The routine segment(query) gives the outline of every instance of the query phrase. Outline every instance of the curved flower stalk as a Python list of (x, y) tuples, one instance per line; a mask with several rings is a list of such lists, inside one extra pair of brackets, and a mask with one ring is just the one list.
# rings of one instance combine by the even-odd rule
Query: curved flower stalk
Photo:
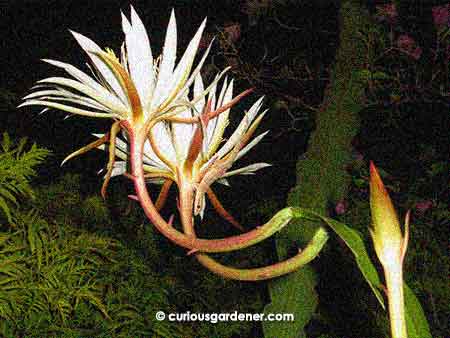
[[(206, 51), (193, 71), (193, 63), (205, 23), (202, 23), (176, 66), (176, 24), (173, 10), (170, 18), (162, 55), (154, 61), (148, 37), (142, 21), (131, 6), (131, 21), (122, 14), (122, 28), (125, 34), (125, 41), (122, 47), (120, 59), (109, 49), (103, 50), (90, 39), (78, 33), (71, 32), (91, 60), (93, 77), (71, 65), (53, 59), (44, 61), (63, 69), (73, 78), (52, 77), (39, 81), (35, 92), (26, 96), (21, 106), (44, 106), (46, 110), (52, 108), (83, 116), (103, 118), (111, 118), (114, 122), (109, 133), (68, 156), (64, 161), (98, 147), (105, 147), (105, 143), (109, 142), (109, 160), (102, 192), (104, 196), (110, 176), (124, 174), (133, 179), (136, 196), (129, 196), (139, 201), (149, 219), (162, 234), (175, 243), (190, 250), (204, 266), (225, 277), (246, 280), (257, 280), (276, 277), (294, 270), (307, 263), (317, 255), (326, 240), (324, 236), (311, 242), (306, 249), (290, 259), (267, 267), (243, 270), (225, 267), (205, 254), (227, 252), (251, 246), (269, 237), (286, 226), (293, 217), (293, 211), (289, 208), (281, 210), (266, 224), (239, 235), (218, 239), (202, 239), (196, 237), (193, 222), (194, 215), (203, 215), (206, 195), (221, 215), (235, 225), (240, 225), (225, 211), (210, 187), (216, 182), (227, 184), (227, 177), (238, 174), (251, 174), (269, 164), (259, 163), (238, 169), (230, 170), (234, 163), (261, 140), (266, 132), (251, 140), (265, 112), (260, 113), (262, 98), (256, 101), (228, 139), (224, 142), (224, 131), (229, 121), (228, 115), (231, 107), (252, 91), (247, 90), (233, 98), (233, 82), (225, 80), (220, 93), (216, 95), (217, 83), (227, 69), (218, 74), (212, 83), (205, 87), (200, 72), (210, 47)], [(179, 209), (184, 232), (180, 232), (172, 226), (173, 216), (167, 223), (159, 213), (172, 182), (176, 182), (179, 192)], [(163, 183), (161, 196), (155, 205), (148, 194), (147, 181)], [(115, 164), (116, 156), (126, 161)], [(130, 163), (130, 173), (126, 172), (126, 162)], [(122, 132), (124, 141), (117, 137)]]
[[(196, 107), (190, 107), (174, 118), (159, 125), (155, 124), (148, 134), (135, 135), (132, 131), (127, 134), (129, 146), (125, 143), (118, 147), (117, 155), (123, 159), (128, 159), (127, 148), (130, 152), (131, 175), (127, 174), (134, 182), (138, 200), (149, 218), (162, 233), (179, 245), (192, 248), (189, 253), (194, 254), (199, 262), (213, 272), (227, 278), (251, 281), (273, 278), (293, 271), (306, 264), (316, 256), (326, 241), (326, 234), (318, 234), (303, 251), (288, 260), (268, 266), (254, 269), (238, 269), (225, 266), (204, 253), (225, 252), (246, 247), (260, 242), (264, 237), (257, 232), (276, 232), (287, 224), (293, 215), (290, 209), (283, 209), (268, 223), (244, 234), (216, 240), (203, 240), (196, 237), (192, 216), (203, 213), (204, 207), (204, 196), (214, 182), (239, 173), (252, 173), (268, 164), (261, 163), (236, 170), (229, 171), (234, 162), (242, 156), (260, 141), (265, 133), (250, 141), (251, 137), (266, 112), (260, 113), (262, 98), (255, 102), (236, 129), (224, 144), (220, 146), (228, 119), (228, 109), (236, 100), (232, 98), (233, 81), (229, 83), (225, 80), (219, 96), (216, 101), (215, 90), (211, 90), (207, 101), (201, 99)], [(164, 178), (173, 181), (177, 184), (179, 192), (178, 206), (184, 234), (179, 232), (161, 218), (146, 189), (146, 178), (152, 180)], [(200, 74), (195, 80), (194, 91), (201, 91), (203, 86)], [(193, 115), (201, 122), (197, 125), (190, 125)], [(126, 167), (122, 165), (116, 173), (120, 173)]]
[[(186, 102), (186, 94), (200, 70), (210, 50), (210, 45), (201, 58), (196, 68), (192, 71), (194, 60), (205, 25), (206, 18), (201, 24), (176, 66), (177, 32), (175, 15), (173, 10), (168, 25), (162, 54), (158, 58), (154, 59), (146, 29), (135, 10), (131, 6), (131, 21), (122, 13), (122, 28), (126, 38), (122, 45), (120, 60), (110, 48), (103, 50), (93, 41), (84, 35), (71, 31), (72, 35), (87, 54), (92, 64), (93, 77), (67, 63), (48, 59), (42, 60), (65, 71), (73, 78), (59, 77), (49, 77), (37, 82), (36, 91), (24, 97), (24, 102), (18, 107), (29, 106), (41, 106), (62, 110), (72, 114), (101, 118), (110, 118), (115, 121), (108, 135), (70, 155), (66, 160), (83, 153), (109, 140), (111, 151), (115, 145), (115, 138), (120, 128), (120, 121), (126, 121), (131, 128), (141, 128), (158, 118), (177, 114), (187, 104), (192, 105), (205, 96), (212, 87), (228, 69), (219, 74), (210, 86)], [(111, 174), (113, 163), (109, 163), (108, 178)], [(103, 196), (108, 181), (104, 181)]]
[[(326, 234), (319, 233), (311, 241), (304, 250), (288, 260), (265, 267), (253, 269), (239, 269), (227, 267), (201, 253), (213, 253), (228, 252), (245, 248), (258, 243), (284, 228), (294, 216), (292, 208), (286, 208), (275, 214), (269, 222), (243, 234), (219, 239), (198, 239), (193, 231), (192, 214), (192, 198), (193, 189), (180, 189), (180, 202), (179, 207), (184, 233), (177, 230), (172, 226), (173, 216), (168, 223), (162, 218), (148, 193), (143, 165), (144, 145), (147, 135), (143, 133), (136, 135), (131, 128), (128, 133), (130, 153), (131, 174), (127, 175), (134, 181), (136, 194), (133, 198), (139, 201), (146, 215), (160, 232), (173, 242), (185, 248), (190, 249), (189, 254), (195, 253), (200, 263), (212, 271), (226, 278), (253, 281), (273, 278), (293, 271), (308, 263), (317, 256), (327, 239)], [(122, 127), (127, 128), (126, 122)]]

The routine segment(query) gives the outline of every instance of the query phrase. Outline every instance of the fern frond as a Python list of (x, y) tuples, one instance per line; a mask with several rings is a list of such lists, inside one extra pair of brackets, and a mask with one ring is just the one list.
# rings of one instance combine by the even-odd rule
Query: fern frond
[(0, 143), (0, 209), (6, 217), (9, 223), (13, 225), (13, 217), (11, 209), (11, 204), (17, 207), (17, 197), (33, 197), (33, 192), (29, 183), (30, 179), (36, 175), (35, 167), (43, 162), (50, 153), (48, 150), (39, 147), (34, 143), (29, 150), (25, 150), (27, 142), (25, 138), (20, 139), (17, 143), (13, 142), (7, 133), (5, 132)]

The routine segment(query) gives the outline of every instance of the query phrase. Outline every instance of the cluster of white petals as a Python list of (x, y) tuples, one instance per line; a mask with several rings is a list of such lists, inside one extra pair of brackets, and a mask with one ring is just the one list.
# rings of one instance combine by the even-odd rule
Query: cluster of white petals
[[(224, 80), (221, 89), (217, 90), (219, 81), (228, 69), (220, 72), (206, 88), (200, 71), (210, 50), (210, 44), (195, 67), (193, 67), (206, 19), (201, 24), (177, 64), (177, 27), (174, 11), (172, 11), (166, 33), (162, 54), (154, 60), (148, 35), (141, 19), (132, 7), (130, 20), (122, 13), (122, 27), (125, 37), (119, 58), (109, 49), (102, 50), (94, 41), (76, 32), (71, 32), (91, 61), (93, 77), (69, 64), (59, 61), (44, 59), (48, 63), (64, 70), (73, 78), (51, 77), (38, 81), (34, 92), (26, 96), (21, 106), (42, 106), (61, 110), (74, 114), (94, 117), (111, 118), (116, 121), (127, 121), (130, 125), (153, 122), (149, 137), (144, 146), (144, 169), (150, 182), (161, 183), (167, 179), (177, 182), (177, 174), (183, 171), (198, 128), (202, 127), (201, 148), (189, 169), (193, 184), (197, 184), (214, 163), (221, 160), (228, 161), (225, 170), (208, 182), (208, 186), (216, 181), (228, 185), (226, 178), (236, 174), (250, 174), (270, 164), (258, 163), (229, 171), (232, 165), (259, 142), (267, 132), (249, 140), (265, 113), (260, 113), (263, 98), (258, 99), (244, 115), (239, 125), (225, 141), (224, 133), (229, 122), (230, 108), (210, 118), (206, 124), (170, 121), (172, 117), (185, 120), (198, 118), (209, 108), (212, 112), (233, 103), (233, 81)], [(122, 131), (123, 136), (108, 140), (114, 142), (115, 156), (123, 160), (115, 162), (111, 172), (107, 176), (121, 175), (126, 172), (128, 163), (128, 142), (126, 132)], [(93, 147), (90, 145), (68, 157), (79, 154)], [(101, 139), (105, 134), (94, 134)], [(104, 144), (97, 147), (107, 150)]]
[[(75, 32), (71, 32), (83, 50), (87, 53), (92, 65), (93, 77), (71, 65), (63, 62), (45, 59), (43, 61), (65, 70), (72, 78), (60, 77), (51, 77), (38, 81), (38, 85), (34, 87), (36, 91), (24, 97), (24, 101), (20, 106), (35, 105), (58, 109), (75, 114), (96, 117), (103, 117), (131, 121), (134, 114), (141, 111), (146, 121), (150, 119), (172, 111), (180, 106), (180, 99), (185, 97), (187, 92), (197, 76), (209, 52), (210, 46), (206, 50), (195, 68), (192, 72), (194, 61), (205, 25), (206, 20), (203, 21), (187, 47), (182, 57), (176, 66), (177, 32), (175, 15), (172, 11), (168, 25), (162, 55), (154, 60), (146, 29), (135, 11), (131, 6), (131, 21), (122, 13), (122, 28), (125, 35), (125, 41), (122, 46), (120, 61), (110, 49), (103, 50), (93, 41), (87, 37)], [(201, 97), (207, 94), (208, 88), (203, 92), (197, 94)], [(217, 76), (215, 83), (226, 70)], [(200, 98), (196, 97), (191, 99), (193, 103)]]
[[(148, 180), (155, 183), (162, 183), (161, 178), (169, 178), (176, 181), (176, 170), (184, 167), (197, 125), (185, 123), (160, 121), (151, 130), (158, 152), (156, 153), (148, 140), (144, 146), (144, 171), (155, 176)], [(263, 98), (261, 96), (252, 106), (242, 119), (238, 126), (225, 142), (224, 133), (229, 122), (229, 109), (210, 120), (205, 128), (202, 143), (202, 149), (195, 162), (192, 175), (195, 179), (195, 174), (201, 172), (209, 166), (212, 161), (216, 161), (225, 157), (237, 146), (242, 146), (234, 158), (233, 162), (238, 160), (257, 144), (261, 141), (268, 131), (261, 134), (243, 146), (239, 143), (247, 133), (253, 131), (257, 126), (266, 112), (260, 113)], [(229, 103), (233, 97), (233, 82), (225, 79), (218, 97), (216, 93), (216, 85), (210, 90), (208, 98), (211, 102), (211, 109), (215, 110)], [(112, 176), (124, 174), (127, 170), (128, 148), (126, 134), (123, 134), (124, 139), (116, 138), (116, 156), (124, 161), (116, 161)], [(266, 163), (256, 163), (226, 173), (217, 179), (220, 183), (227, 184), (226, 177), (238, 174), (247, 175), (252, 174), (257, 170), (270, 165)], [(207, 100), (202, 97), (193, 107), (187, 107), (176, 116), (188, 118), (199, 115), (204, 110)], [(193, 97), (205, 90), (201, 76), (197, 75), (193, 88)], [(100, 145), (99, 149), (106, 149), (105, 145)], [(94, 134), (100, 138), (104, 134)], [(163, 156), (164, 160), (159, 156)]]

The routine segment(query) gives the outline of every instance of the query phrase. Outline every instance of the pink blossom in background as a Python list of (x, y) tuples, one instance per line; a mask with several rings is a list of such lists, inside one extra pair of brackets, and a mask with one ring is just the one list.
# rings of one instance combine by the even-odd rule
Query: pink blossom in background
[(420, 214), (424, 214), (427, 210), (431, 208), (433, 204), (432, 201), (428, 200), (422, 200), (424, 201), (420, 201), (415, 204), (414, 209)]
[(450, 4), (445, 4), (447, 5), (436, 6), (432, 8), (432, 14), (434, 23), (437, 28), (442, 28), (450, 25), (450, 17), (449, 13), (450, 9)]
[(398, 15), (395, 4), (391, 3), (393, 4), (376, 5), (376, 13), (377, 11), (376, 17), (381, 21), (386, 21), (391, 24), (395, 23), (396, 19)]
[(227, 37), (228, 40), (232, 43), (236, 42), (239, 38), (241, 34), (241, 27), (239, 23), (232, 23), (224, 27), (224, 32)]
[(341, 215), (345, 213), (347, 210), (348, 209), (348, 205), (347, 201), (343, 200), (339, 200), (341, 201), (338, 201), (335, 207), (335, 211), (337, 215)]
[(410, 50), (414, 47), (415, 43), (414, 39), (408, 35), (404, 34), (401, 34), (397, 39), (397, 47), (403, 50)]
[(414, 39), (410, 36), (406, 34), (401, 34), (397, 39), (397, 43), (396, 41), (397, 46), (401, 51), (406, 53), (415, 59), (419, 59), (422, 53), (422, 49), (420, 47), (416, 46), (416, 43)]
[(418, 47), (416, 47), (410, 54), (414, 59), (418, 60), (420, 57), (422, 53), (422, 48)]

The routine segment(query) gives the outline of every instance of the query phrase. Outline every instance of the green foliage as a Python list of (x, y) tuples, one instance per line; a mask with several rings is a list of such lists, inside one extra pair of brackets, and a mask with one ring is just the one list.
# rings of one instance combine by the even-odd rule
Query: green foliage
[(27, 150), (26, 145), (27, 139), (23, 138), (18, 141), (17, 144), (10, 139), (9, 135), (5, 131), (0, 146), (0, 209), (7, 218), (9, 223), (14, 223), (11, 208), (13, 206), (18, 207), (18, 196), (34, 198), (34, 194), (30, 186), (29, 181), (32, 177), (36, 175), (35, 168), (38, 164), (42, 163), (49, 154), (49, 151), (34, 144)]
[(405, 283), (404, 287), (405, 309), (405, 313), (406, 321), (408, 336), (410, 338), (432, 338), (429, 326), (422, 307), (420, 303), (415, 295), (411, 289)]
[(166, 289), (168, 285), (162, 281), (134, 251), (122, 246), (118, 241), (64, 225), (58, 225), (49, 223), (39, 216), (36, 210), (21, 214), (16, 213), (17, 229), (13, 232), (0, 232), (0, 331), (3, 337), (12, 332), (11, 336), (24, 335), (35, 336), (83, 336), (108, 337), (112, 335), (119, 337), (141, 336), (172, 337), (182, 337), (181, 331), (172, 323), (153, 320), (156, 309), (176, 311), (174, 307), (169, 305)]
[(75, 226), (81, 222), (83, 211), (81, 207), (83, 203), (83, 197), (80, 193), (81, 181), (81, 175), (73, 174), (66, 174), (53, 183), (35, 188), (37, 196), (38, 194), (40, 198), (29, 202), (29, 205), (39, 210), (42, 215), (43, 215), (54, 223)]
[[(34, 188), (36, 198), (9, 209), (16, 223), (14, 228), (4, 227), (0, 233), (0, 335), (7, 337), (27, 336), (90, 337), (132, 337), (149, 336), (159, 338), (193, 338), (218, 336), (227, 338), (243, 333), (249, 337), (252, 323), (240, 322), (222, 322), (212, 325), (206, 322), (181, 323), (155, 320), (155, 313), (160, 310), (166, 312), (261, 312), (262, 302), (253, 286), (224, 280), (207, 272), (194, 261), (189, 262), (183, 251), (167, 250), (173, 246), (166, 243), (149, 227), (143, 225), (144, 217), (135, 204), (131, 204), (112, 188), (108, 205), (97, 195), (92, 196), (81, 192), (83, 179), (80, 175), (66, 174), (52, 183)], [(243, 252), (251, 263), (265, 263), (267, 259), (254, 259), (255, 252)], [(236, 256), (231, 255), (228, 259), (231, 265)], [(121, 191), (125, 187), (118, 185)]]
[[(0, 189), (3, 202), (0, 206), (9, 220), (14, 220), (14, 226), (3, 225), (0, 232), (0, 336), (5, 337), (30, 336), (51, 336), (76, 337), (86, 336), (107, 337), (112, 335), (123, 337), (148, 335), (158, 337), (182, 337), (181, 332), (170, 322), (152, 323), (154, 309), (170, 309), (164, 285), (137, 255), (112, 238), (87, 232), (84, 226), (101, 223), (111, 223), (109, 209), (97, 196), (85, 198), (80, 193), (81, 177), (76, 175), (67, 175), (56, 183), (36, 189), (37, 193), (33, 192), (29, 181), (35, 174), (35, 166), (43, 161), (48, 151), (33, 145), (29, 150), (25, 150), (26, 140), (22, 138), (15, 147), (8, 135), (4, 133), (0, 158)], [(19, 196), (27, 199), (18, 203)]]
[[(358, 267), (383, 308), (385, 308), (383, 299), (380, 290), (382, 289), (381, 284), (381, 280), (374, 265), (371, 261), (367, 252), (360, 234), (346, 225), (330, 218), (324, 217), (316, 213), (306, 209), (296, 208), (294, 212), (296, 218), (305, 218), (310, 219), (315, 217), (319, 221), (325, 222), (345, 243), (352, 252), (355, 258)], [(407, 328), (409, 337), (414, 338), (431, 338), (430, 329), (424, 314), (421, 304), (409, 287), (405, 283), (405, 312), (407, 323)]]
[(106, 318), (108, 318), (107, 310), (101, 299), (102, 288), (95, 279), (99, 267), (110, 262), (117, 244), (113, 240), (69, 229), (65, 229), (64, 233), (59, 230), (57, 226), (49, 224), (34, 210), (24, 213), (15, 212), (16, 220), (16, 230), (2, 233), (3, 238), (0, 259), (1, 265), (7, 265), (8, 269), (2, 269), (2, 280), (0, 289), (4, 296), (0, 304), (0, 313), (3, 320), (16, 332), (22, 332), (34, 335), (46, 335), (53, 333), (60, 332), (69, 326), (68, 321), (81, 303), (89, 304)]
[[(302, 159), (297, 162), (297, 179), (298, 185), (293, 188), (289, 195), (288, 202), (289, 206), (310, 208), (323, 215), (327, 214), (329, 207), (345, 197), (350, 181), (350, 177), (344, 167), (350, 162), (351, 154), (351, 141), (358, 131), (359, 125), (359, 119), (358, 115), (363, 106), (363, 96), (366, 83), (359, 73), (365, 67), (363, 58), (364, 48), (363, 42), (355, 38), (359, 31), (364, 31), (368, 26), (368, 18), (360, 4), (354, 1), (343, 1), (340, 10), (340, 45), (337, 51), (331, 82), (326, 92), (322, 106), (317, 115), (316, 124), (316, 129), (311, 136), (307, 151)], [(292, 308), (282, 310), (294, 313), (296, 318), (301, 318), (305, 320), (277, 325), (280, 329), (278, 336), (289, 337), (296, 337), (305, 333), (300, 333), (312, 317), (317, 306), (311, 306), (317, 297), (311, 285), (315, 285), (315, 281), (311, 279), (307, 280), (307, 276), (313, 276), (309, 267), (292, 273), (298, 278), (291, 277), (283, 280), (269, 283), (272, 301), (279, 303), (290, 303)], [(277, 238), (277, 251), (280, 258), (286, 258), (289, 246), (294, 241), (300, 242), (302, 246), (311, 239), (318, 226), (317, 222), (302, 220), (282, 230)], [(303, 300), (293, 303), (291, 289), (298, 289), (301, 285), (306, 289), (311, 289), (308, 295), (313, 300)], [(276, 336), (278, 332), (271, 328), (276, 325), (267, 325), (263, 322), (264, 331), (270, 338)], [(267, 308), (273, 311), (277, 310), (269, 304)]]
[[(301, 308), (300, 312), (297, 310), (295, 316), (295, 321), (297, 325), (305, 325), (310, 321), (319, 301), (315, 288), (317, 284), (317, 276), (314, 270), (307, 266), (302, 270), (302, 274), (288, 274), (282, 282), (280, 279), (272, 281), (270, 290), (272, 302), (265, 307), (265, 313), (291, 313), (292, 309)], [(288, 322), (263, 322), (264, 332), (264, 337), (268, 338), (287, 337), (292, 337), (292, 323)], [(290, 287), (287, 294), (282, 298), (276, 296), (281, 292), (286, 292), (285, 283), (289, 283)], [(302, 330), (294, 337), (299, 338), (307, 338), (306, 333)]]
[(327, 217), (322, 216), (319, 214), (306, 209), (299, 208), (295, 208), (294, 213), (295, 217), (300, 219), (305, 218), (307, 219), (316, 218), (318, 222), (324, 222), (344, 241), (355, 257), (356, 262), (361, 272), (377, 298), (383, 308), (384, 304), (383, 298), (380, 292), (381, 286), (381, 282), (376, 269), (370, 259), (360, 234), (355, 230), (344, 224)]

